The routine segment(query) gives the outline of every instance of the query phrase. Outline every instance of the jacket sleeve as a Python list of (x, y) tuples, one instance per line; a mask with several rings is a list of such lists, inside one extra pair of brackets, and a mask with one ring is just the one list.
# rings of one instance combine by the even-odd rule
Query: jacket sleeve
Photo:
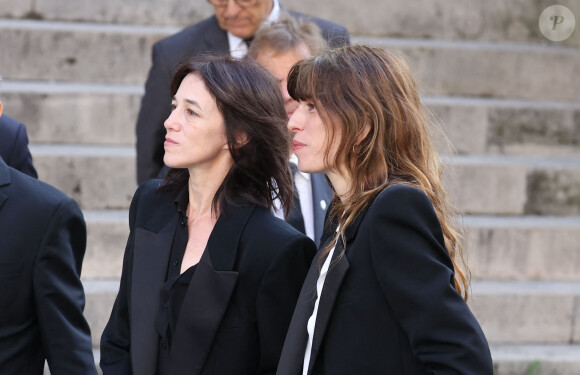
[(492, 360), (486, 339), (478, 323), (465, 302), (454, 286), (453, 278), (454, 274), (453, 266), (444, 245), (442, 230), (430, 200), (423, 192), (414, 188), (397, 186), (389, 188), (377, 198), (370, 212), (373, 225), (371, 232), (371, 254), (375, 273), (385, 297), (405, 332), (415, 353), (428, 371), (433, 374), (492, 374)]
[(35, 301), (43, 348), (52, 375), (79, 374), (97, 374), (93, 356), (90, 329), (83, 315), (85, 297), (80, 275), (86, 244), (86, 227), (81, 211), (72, 199), (66, 198), (57, 207), (40, 246), (35, 263), (33, 280)]
[(137, 205), (139, 194), (142, 188), (140, 187), (135, 194), (131, 204), (129, 215), (129, 220), (130, 232), (124, 255), (121, 280), (119, 290), (113, 306), (109, 320), (102, 334), (100, 344), (101, 353), (100, 366), (104, 375), (114, 374), (117, 375), (128, 375), (133, 373), (132, 368), (130, 351), (131, 347), (130, 338), (131, 329), (129, 320), (131, 287), (134, 245), (134, 234)]
[(313, 241), (303, 235), (296, 235), (291, 238), (283, 245), (283, 249), (270, 265), (264, 276), (259, 289), (256, 309), (260, 348), (260, 359), (257, 374), (275, 374), (286, 335), (303, 282), (310, 267), (313, 258), (316, 252), (316, 246)]
[(163, 145), (165, 133), (164, 123), (170, 113), (171, 96), (170, 93), (170, 83), (173, 67), (168, 65), (164, 57), (164, 52), (161, 45), (158, 43), (154, 45), (152, 52), (152, 63), (147, 80), (145, 84), (145, 92), (141, 102), (136, 128), (137, 170), (137, 182), (140, 184), (148, 179), (157, 177), (163, 165), (163, 160), (164, 150)]

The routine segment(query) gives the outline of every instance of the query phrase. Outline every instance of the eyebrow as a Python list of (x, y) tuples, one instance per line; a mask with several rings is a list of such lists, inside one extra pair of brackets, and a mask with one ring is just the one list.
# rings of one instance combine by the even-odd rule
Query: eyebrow
[[(187, 99), (186, 97), (185, 102), (186, 102), (193, 105), (197, 107), (201, 110), (202, 109), (199, 103), (196, 101), (192, 99)], [(172, 101), (177, 101), (176, 97), (174, 96), (172, 99)]]

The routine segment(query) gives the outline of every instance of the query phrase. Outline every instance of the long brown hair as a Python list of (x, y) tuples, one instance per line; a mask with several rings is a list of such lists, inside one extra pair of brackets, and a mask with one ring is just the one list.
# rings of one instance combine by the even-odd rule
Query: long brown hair
[[(215, 98), (218, 108), (224, 119), (226, 137), (233, 161), (233, 165), (215, 194), (212, 205), (214, 213), (226, 203), (235, 204), (236, 198), (241, 197), (248, 201), (271, 209), (277, 197), (280, 201), (285, 213), (288, 212), (293, 200), (293, 185), (288, 162), (288, 146), (287, 117), (282, 97), (276, 81), (271, 74), (255, 62), (248, 60), (237, 60), (227, 56), (204, 56), (187, 59), (178, 65), (171, 81), (170, 91), (172, 96), (177, 92), (184, 78), (190, 74), (194, 74), (200, 77), (211, 95)], [(180, 190), (187, 185), (189, 174), (188, 169), (170, 169), (160, 190)], [(241, 134), (245, 135), (243, 145), (239, 140)]]
[[(390, 185), (401, 184), (412, 186), (423, 191), (431, 200), (443, 231), (446, 247), (454, 266), (456, 288), (467, 300), (469, 281), (469, 273), (464, 261), (459, 233), (453, 218), (457, 212), (448, 201), (442, 183), (440, 161), (430, 138), (428, 125), (415, 82), (405, 61), (384, 49), (361, 45), (355, 45), (328, 51), (318, 56), (309, 58), (295, 64), (289, 74), (288, 83), (289, 94), (297, 101), (312, 100), (317, 107), (327, 131), (327, 148), (325, 156), (327, 165), (342, 166), (353, 182), (347, 195), (341, 200), (335, 196), (328, 219), (339, 222), (341, 236), (344, 242), (345, 231), (378, 194)], [(334, 160), (329, 160), (330, 146), (335, 132), (341, 132), (340, 143)], [(334, 240), (324, 249), (327, 254), (333, 246)]]

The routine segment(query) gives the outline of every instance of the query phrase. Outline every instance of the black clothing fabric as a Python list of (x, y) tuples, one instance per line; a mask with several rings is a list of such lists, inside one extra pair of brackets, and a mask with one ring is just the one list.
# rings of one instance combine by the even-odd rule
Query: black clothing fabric
[[(454, 268), (445, 246), (443, 233), (432, 203), (422, 191), (408, 186), (396, 185), (387, 188), (363, 211), (345, 231), (346, 244), (339, 240), (334, 254), (343, 254), (329, 269), (320, 298), (312, 344), (308, 375), (395, 374), (399, 375), (454, 374), (493, 375), (492, 361), (487, 341), (477, 321), (454, 285)], [(312, 300), (319, 274), (320, 253), (315, 257), (302, 289), (285, 342), (277, 375), (301, 375), (308, 336), (306, 326), (312, 312)], [(327, 243), (332, 237), (337, 223), (332, 223), (323, 236)]]
[[(271, 213), (268, 209), (240, 199), (223, 207), (207, 243), (206, 249), (189, 282), (171, 339), (171, 345), (162, 369), (173, 375), (185, 374), (190, 375), (273, 374), (276, 369), (289, 323), (305, 276), (316, 250), (314, 242)], [(168, 278), (168, 269), (172, 269), (171, 255), (177, 228), (181, 226), (182, 217), (175, 204), (178, 193), (158, 190), (161, 180), (151, 180), (139, 187), (132, 201), (129, 216), (130, 233), (125, 252), (120, 287), (111, 315), (101, 338), (101, 366), (104, 375), (119, 374), (157, 375), (160, 336), (155, 323), (161, 303), (161, 288)]]

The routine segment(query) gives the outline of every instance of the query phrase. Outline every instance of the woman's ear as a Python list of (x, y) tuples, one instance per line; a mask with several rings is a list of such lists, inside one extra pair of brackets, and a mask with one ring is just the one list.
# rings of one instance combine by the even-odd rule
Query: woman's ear
[[(237, 148), (243, 147), (243, 146), (249, 142), (249, 138), (247, 134), (244, 132), (238, 132), (236, 135), (236, 142), (234, 147)], [(226, 143), (223, 147), (225, 149), (229, 149), (229, 146), (227, 142)]]
[(238, 134), (236, 134), (236, 147), (242, 147), (248, 143), (249, 142), (249, 138), (246, 132), (238, 132)]

